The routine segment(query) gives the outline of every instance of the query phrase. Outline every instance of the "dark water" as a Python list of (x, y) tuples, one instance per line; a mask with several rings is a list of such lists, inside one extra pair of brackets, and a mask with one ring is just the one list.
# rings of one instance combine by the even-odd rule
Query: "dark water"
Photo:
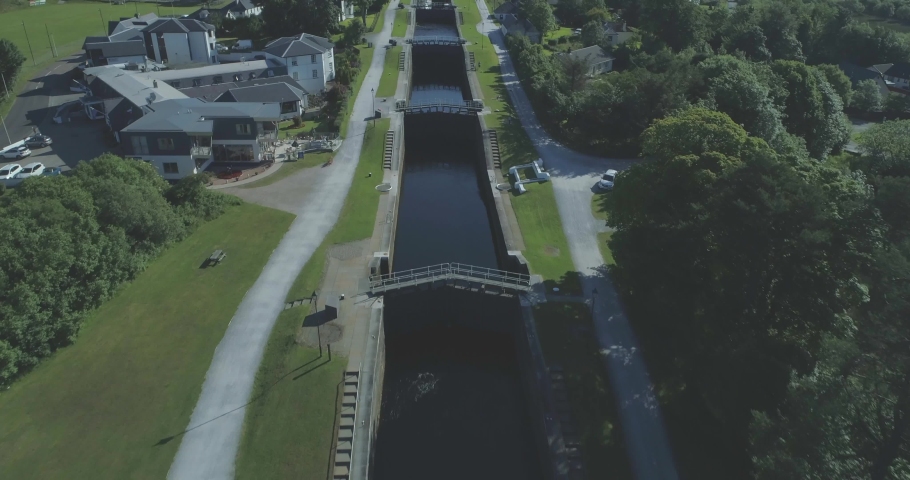
[(427, 46), (413, 46), (412, 51), (412, 86), (409, 100), (413, 103), (431, 103), (437, 101), (445, 101), (459, 103), (463, 100), (471, 100), (470, 89), (466, 76), (463, 49), (455, 47)]
[(429, 23), (419, 24), (419, 23), (415, 26), (414, 33), (414, 37), (427, 36), (452, 37), (458, 37), (459, 35), (457, 28), (453, 25), (438, 23)]
[[(375, 477), (382, 480), (435, 479), (534, 479), (541, 478), (515, 357), (513, 338), (508, 328), (516, 321), (514, 299), (479, 297), (469, 292), (447, 289), (389, 298), (385, 303), (387, 353), (380, 423), (376, 445), (374, 467)], [(477, 329), (478, 325), (496, 323), (493, 329)]]

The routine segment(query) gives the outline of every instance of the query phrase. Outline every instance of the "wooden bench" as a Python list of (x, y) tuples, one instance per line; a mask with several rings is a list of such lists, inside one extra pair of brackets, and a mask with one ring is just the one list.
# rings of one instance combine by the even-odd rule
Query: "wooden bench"
[(211, 255), (208, 260), (208, 265), (213, 266), (218, 264), (227, 256), (223, 251), (219, 249), (214, 251)]

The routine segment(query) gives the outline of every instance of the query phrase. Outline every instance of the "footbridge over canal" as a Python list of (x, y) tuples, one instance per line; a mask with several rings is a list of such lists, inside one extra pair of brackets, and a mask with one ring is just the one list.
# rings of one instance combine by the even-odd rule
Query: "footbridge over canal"
[(481, 290), (490, 287), (520, 292), (531, 290), (531, 279), (529, 275), (494, 269), (457, 263), (446, 263), (387, 274), (370, 276), (370, 291), (374, 294), (411, 287), (442, 282), (455, 287), (469, 287), (478, 286)]

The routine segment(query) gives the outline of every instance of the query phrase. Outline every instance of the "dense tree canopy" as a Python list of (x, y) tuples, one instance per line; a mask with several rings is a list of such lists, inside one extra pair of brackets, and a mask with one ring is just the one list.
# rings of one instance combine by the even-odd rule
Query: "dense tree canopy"
[(106, 155), (80, 165), (73, 176), (39, 177), (28, 179), (15, 190), (0, 197), (0, 355), (0, 384), (7, 384), (59, 348), (71, 342), (78, 332), (84, 315), (111, 295), (120, 284), (135, 277), (161, 249), (185, 236), (199, 223), (217, 217), (233, 199), (206, 189), (202, 178), (190, 177), (171, 187), (147, 164)]
[(8, 88), (12, 88), (18, 75), (22, 65), (26, 60), (26, 58), (16, 45), (6, 38), (0, 38), (0, 73), (4, 77)]
[(299, 35), (301, 33), (307, 33), (328, 38), (334, 33), (340, 31), (339, 19), (341, 12), (339, 3), (334, 0), (265, 0), (262, 16), (271, 37)]

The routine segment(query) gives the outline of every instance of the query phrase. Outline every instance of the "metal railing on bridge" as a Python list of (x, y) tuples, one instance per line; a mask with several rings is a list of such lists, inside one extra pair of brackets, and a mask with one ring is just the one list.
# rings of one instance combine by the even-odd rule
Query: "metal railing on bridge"
[(446, 263), (382, 275), (370, 276), (370, 289), (373, 294), (440, 281), (453, 280), (458, 280), (511, 290), (526, 291), (531, 290), (531, 280), (529, 275), (488, 268), (456, 263)]
[(403, 112), (407, 114), (416, 113), (455, 113), (464, 114), (477, 113), (482, 111), (484, 107), (483, 101), (477, 100), (466, 100), (459, 103), (451, 100), (426, 101), (412, 102), (404, 100), (397, 100), (395, 106), (396, 111)]
[(458, 46), (465, 44), (466, 42), (465, 38), (446, 36), (415, 36), (415, 37), (408, 39), (407, 42), (413, 45), (435, 45)]

